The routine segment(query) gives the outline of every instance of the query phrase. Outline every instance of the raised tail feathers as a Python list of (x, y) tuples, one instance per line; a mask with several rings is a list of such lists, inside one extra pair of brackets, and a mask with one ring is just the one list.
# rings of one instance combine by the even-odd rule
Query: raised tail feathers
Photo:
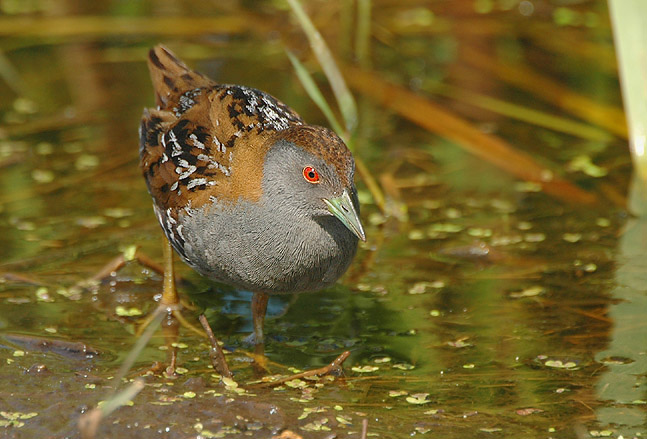
[(153, 85), (155, 92), (156, 104), (161, 108), (165, 108), (178, 101), (179, 97), (187, 91), (212, 85), (215, 83), (203, 75), (189, 68), (170, 51), (162, 45), (157, 45), (149, 51), (148, 64)]

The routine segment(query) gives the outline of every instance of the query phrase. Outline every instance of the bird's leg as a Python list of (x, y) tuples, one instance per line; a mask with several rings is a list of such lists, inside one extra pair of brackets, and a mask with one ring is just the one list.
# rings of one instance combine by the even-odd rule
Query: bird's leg
[(177, 308), (179, 304), (179, 298), (175, 285), (174, 266), (172, 248), (169, 240), (165, 238), (163, 247), (164, 267), (163, 290), (160, 304), (169, 308), (170, 312), (173, 308)]
[[(179, 322), (183, 326), (195, 333), (203, 337), (205, 336), (204, 332), (191, 323), (182, 315), (181, 310), (183, 307), (176, 289), (175, 282), (173, 256), (173, 251), (170, 242), (164, 237), (163, 255), (164, 259), (164, 273), (162, 297), (160, 301), (160, 307)], [(136, 333), (140, 334), (149, 325), (154, 313), (150, 317), (145, 319), (140, 325)]]
[(265, 293), (254, 293), (252, 299), (251, 304), (253, 323), (253, 329), (254, 333), (250, 339), (254, 345), (262, 345), (264, 342), (264, 335), (263, 331), (265, 314), (266, 314), (267, 306), (269, 298), (269, 295)]
[(165, 373), (167, 377), (173, 378), (177, 377), (176, 371), (178, 347), (177, 342), (179, 338), (179, 329), (178, 320), (174, 318), (173, 313), (168, 313), (162, 321), (161, 324), (163, 334), (168, 353), (168, 365), (165, 369)]
[(251, 305), (253, 324), (253, 333), (246, 339), (254, 345), (254, 361), (253, 365), (256, 373), (260, 375), (268, 371), (267, 364), (267, 359), (264, 354), (264, 336), (263, 332), (264, 322), (269, 296), (264, 293), (254, 293), (252, 298)]
[(188, 321), (181, 313), (182, 306), (176, 288), (175, 281), (173, 255), (173, 250), (168, 239), (164, 238), (163, 254), (164, 260), (164, 273), (162, 297), (160, 301), (160, 307), (164, 308), (171, 315), (183, 326), (202, 337), (206, 334)]

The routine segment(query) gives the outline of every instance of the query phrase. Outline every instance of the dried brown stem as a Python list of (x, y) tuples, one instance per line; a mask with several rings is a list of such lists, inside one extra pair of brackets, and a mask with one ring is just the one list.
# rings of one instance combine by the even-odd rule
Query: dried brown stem
[(336, 374), (341, 373), (343, 369), (342, 367), (343, 363), (350, 355), (350, 351), (345, 351), (329, 364), (323, 367), (299, 373), (270, 382), (256, 384), (250, 387), (273, 387), (281, 385), (286, 382), (296, 379), (300, 379), (315, 376), (324, 376), (335, 373)]
[(204, 314), (199, 315), (200, 322), (207, 334), (211, 347), (209, 354), (210, 359), (215, 371), (223, 377), (231, 378), (233, 375), (229, 368), (225, 358), (224, 353), (217, 340)]
[(586, 191), (557, 176), (545, 167), (540, 165), (529, 155), (516, 149), (501, 138), (481, 132), (468, 122), (440, 107), (424, 97), (412, 92), (401, 86), (384, 80), (376, 73), (347, 65), (343, 70), (350, 86), (354, 89), (372, 98), (409, 120), (430, 131), (453, 141), (466, 150), (518, 178), (540, 184), (545, 192), (563, 200), (585, 204), (593, 204), (599, 202), (595, 194)]
[(361, 439), (365, 439), (367, 438), (368, 430), (368, 419), (364, 418), (362, 421), (362, 428)]

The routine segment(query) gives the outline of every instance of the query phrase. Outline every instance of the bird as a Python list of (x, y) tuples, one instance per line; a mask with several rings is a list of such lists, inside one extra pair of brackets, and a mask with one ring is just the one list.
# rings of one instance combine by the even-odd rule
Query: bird
[(144, 108), (139, 131), (140, 167), (153, 202), (154, 212), (165, 235), (165, 281), (160, 304), (176, 311), (179, 301), (173, 281), (172, 247), (182, 260), (200, 274), (212, 280), (254, 293), (251, 302), (253, 330), (249, 340), (256, 345), (264, 342), (263, 326), (269, 296), (320, 290), (335, 283), (349, 267), (356, 253), (359, 240), (366, 241), (354, 178), (355, 164), (353, 156), (341, 138), (328, 128), (308, 124), (292, 109), (268, 93), (247, 86), (219, 83), (188, 67), (163, 45), (157, 45), (148, 52), (148, 65), (155, 95), (156, 108)]

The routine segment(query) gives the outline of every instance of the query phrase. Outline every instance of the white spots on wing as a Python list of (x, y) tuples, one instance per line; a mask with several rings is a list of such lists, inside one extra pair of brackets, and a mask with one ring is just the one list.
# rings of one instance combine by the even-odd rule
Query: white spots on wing
[[(179, 175), (179, 179), (182, 180), (187, 178), (197, 170), (196, 166), (192, 165), (191, 165)], [(176, 172), (179, 173), (178, 170), (178, 168), (176, 168)]]
[(192, 133), (192, 134), (189, 135), (189, 139), (191, 139), (193, 143), (193, 145), (200, 149), (205, 149), (205, 145), (201, 142), (199, 140), (196, 135)]
[(231, 172), (231, 171), (230, 167), (226, 167), (222, 165), (219, 164), (219, 168), (222, 173), (226, 176), (230, 176)]
[(224, 153), (226, 149), (226, 148), (223, 143), (219, 141), (215, 135), (212, 138), (212, 143), (215, 144), (218, 150), (219, 151)]
[(178, 189), (179, 182), (177, 181), (176, 181), (171, 185), (170, 190), (173, 191), (174, 191)]
[[(245, 126), (246, 130), (250, 131), (256, 128), (260, 130), (267, 129), (278, 131), (287, 129), (292, 123), (301, 124), (299, 120), (271, 96), (261, 91), (241, 86), (236, 86), (244, 96), (244, 100), (243, 104), (247, 114), (255, 115), (258, 119), (258, 123), (252, 123)], [(227, 94), (234, 95), (234, 88), (227, 90)]]
[(263, 125), (264, 127), (273, 129), (278, 131), (286, 129), (290, 126), (290, 120), (288, 117), (288, 113), (284, 111), (269, 100), (267, 96), (263, 96), (262, 100), (265, 105), (261, 106), (259, 109), (264, 116), (266, 120)]
[(164, 154), (163, 152), (162, 159), (161, 163), (164, 163), (168, 161), (168, 157), (165, 152)]
[[(175, 157), (181, 155), (182, 153), (182, 148), (178, 141), (178, 140), (173, 130), (171, 129), (168, 133), (169, 141), (171, 142), (172, 148), (171, 157)], [(162, 143), (165, 145), (165, 142)]]
[(182, 232), (183, 224), (178, 224), (178, 220), (173, 216), (173, 212), (171, 208), (164, 210), (160, 209), (158, 205), (154, 204), (154, 211), (159, 223), (168, 239), (175, 249), (184, 257), (184, 247), (185, 239)]
[(206, 178), (202, 177), (201, 178), (197, 178), (191, 179), (187, 185), (187, 189), (191, 189), (194, 187), (202, 185), (206, 185), (208, 181), (207, 180)]
[(258, 104), (258, 96), (257, 94), (252, 92), (252, 90), (248, 89), (243, 89), (243, 93), (246, 97), (247, 99), (246, 106), (247, 110), (251, 113), (257, 113), (258, 109), (257, 110)]
[(201, 94), (201, 89), (197, 88), (196, 89), (190, 90), (186, 92), (181, 96), (180, 95), (178, 106), (173, 108), (173, 111), (176, 117), (180, 117), (184, 113), (193, 107), (196, 103), (195, 98)]

